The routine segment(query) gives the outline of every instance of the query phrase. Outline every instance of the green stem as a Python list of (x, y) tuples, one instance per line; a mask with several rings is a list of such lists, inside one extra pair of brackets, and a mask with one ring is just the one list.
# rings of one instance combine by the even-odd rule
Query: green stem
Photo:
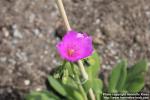
[[(79, 60), (78, 63), (80, 70), (82, 75), (86, 82), (88, 79), (88, 75), (85, 70), (85, 68), (81, 60)], [(89, 90), (89, 93), (91, 100), (95, 100), (95, 96), (93, 91), (91, 87)]]
[(63, 63), (58, 69), (56, 73), (59, 73), (61, 76), (63, 74), (65, 63), (66, 65), (66, 60), (64, 60)]
[(78, 75), (76, 71), (74, 70), (75, 68), (74, 69), (75, 66), (71, 63), (70, 62), (72, 70), (75, 76), (75, 78), (77, 81), (78, 86), (84, 98), (84, 100), (88, 100), (87, 97), (87, 96), (84, 90)]
[(79, 60), (78, 63), (81, 73), (85, 81), (89, 80), (88, 79), (88, 75), (85, 70), (84, 66), (81, 60)]

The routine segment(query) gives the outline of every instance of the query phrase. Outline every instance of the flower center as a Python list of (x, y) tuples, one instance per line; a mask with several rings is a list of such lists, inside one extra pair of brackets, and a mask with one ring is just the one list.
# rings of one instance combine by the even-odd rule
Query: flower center
[(73, 55), (75, 51), (74, 49), (68, 49), (67, 53), (69, 57), (70, 56), (74, 56)]

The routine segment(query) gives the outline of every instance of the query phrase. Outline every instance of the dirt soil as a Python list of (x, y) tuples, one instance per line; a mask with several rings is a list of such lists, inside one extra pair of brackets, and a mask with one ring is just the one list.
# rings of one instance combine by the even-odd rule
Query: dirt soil
[[(65, 32), (62, 19), (60, 15), (54, 0), (0, 0), (0, 100), (23, 100), (24, 94), (30, 91), (34, 90), (38, 90), (45, 89), (45, 78), (56, 66), (60, 64), (60, 60), (56, 50), (55, 46), (61, 36)], [(96, 49), (103, 59), (101, 67), (101, 71), (106, 73), (111, 71), (113, 65), (123, 58), (127, 59), (130, 65), (140, 59), (148, 59), (150, 62), (150, 0), (63, 0), (70, 23), (73, 29), (91, 34), (93, 36), (93, 40)], [(143, 91), (150, 91), (150, 80), (148, 76), (150, 76), (150, 68), (148, 73), (145, 79), (146, 83)]]

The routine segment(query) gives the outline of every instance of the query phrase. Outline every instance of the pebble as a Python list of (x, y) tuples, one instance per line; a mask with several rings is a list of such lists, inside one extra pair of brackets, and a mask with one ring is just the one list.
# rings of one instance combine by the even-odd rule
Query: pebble
[(39, 34), (38, 36), (39, 38), (43, 38), (44, 37), (43, 34)]
[(29, 17), (29, 22), (32, 23), (33, 23), (36, 16), (34, 15), (36, 14), (31, 14)]
[(150, 17), (150, 11), (146, 11), (148, 12), (145, 12), (148, 17)]
[(132, 57), (133, 55), (133, 50), (131, 48), (129, 51), (129, 56)]
[(111, 70), (111, 66), (109, 65), (102, 65), (102, 68), (106, 70)]
[(19, 59), (25, 62), (28, 60), (27, 56), (25, 52), (17, 52), (16, 55)]
[(100, 19), (96, 19), (95, 25), (96, 23), (97, 25), (100, 24)]
[(117, 52), (115, 51), (117, 50), (111, 49), (110, 51), (112, 55), (116, 55)]
[(47, 49), (46, 51), (45, 49), (44, 54), (47, 55), (48, 53)]
[(40, 33), (39, 29), (34, 29), (33, 31), (36, 36), (39, 36)]
[(108, 49), (112, 49), (115, 45), (114, 42), (110, 42), (107, 47)]
[(23, 37), (19, 31), (18, 30), (14, 30), (14, 37), (22, 39)]
[(5, 57), (1, 57), (0, 60), (2, 62), (6, 62), (7, 58)]
[(41, 87), (37, 87), (36, 90), (37, 91), (41, 91), (43, 89)]
[(150, 61), (148, 64), (149, 68), (150, 66)]
[(13, 35), (14, 37), (22, 39), (23, 37), (20, 31), (18, 30), (17, 25), (14, 25), (12, 26), (13, 30)]
[(120, 58), (117, 56), (114, 57), (116, 61), (117, 60)]
[(12, 89), (10, 88), (7, 89), (8, 93), (12, 93)]
[(8, 37), (10, 33), (9, 32), (4, 26), (2, 29), (2, 30), (4, 34), (5, 37)]
[(41, 54), (40, 59), (43, 59), (45, 57), (42, 55)]
[(8, 59), (9, 62), (13, 65), (17, 64), (15, 63), (17, 62), (13, 59)]
[(30, 84), (30, 80), (24, 80), (24, 84), (27, 85), (29, 85)]

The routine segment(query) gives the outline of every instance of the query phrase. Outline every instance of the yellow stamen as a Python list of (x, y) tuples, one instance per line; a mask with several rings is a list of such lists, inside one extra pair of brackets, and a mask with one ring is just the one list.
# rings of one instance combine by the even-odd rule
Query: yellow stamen
[(73, 49), (69, 49), (67, 53), (68, 53), (68, 56), (72, 56), (74, 54), (74, 50)]

